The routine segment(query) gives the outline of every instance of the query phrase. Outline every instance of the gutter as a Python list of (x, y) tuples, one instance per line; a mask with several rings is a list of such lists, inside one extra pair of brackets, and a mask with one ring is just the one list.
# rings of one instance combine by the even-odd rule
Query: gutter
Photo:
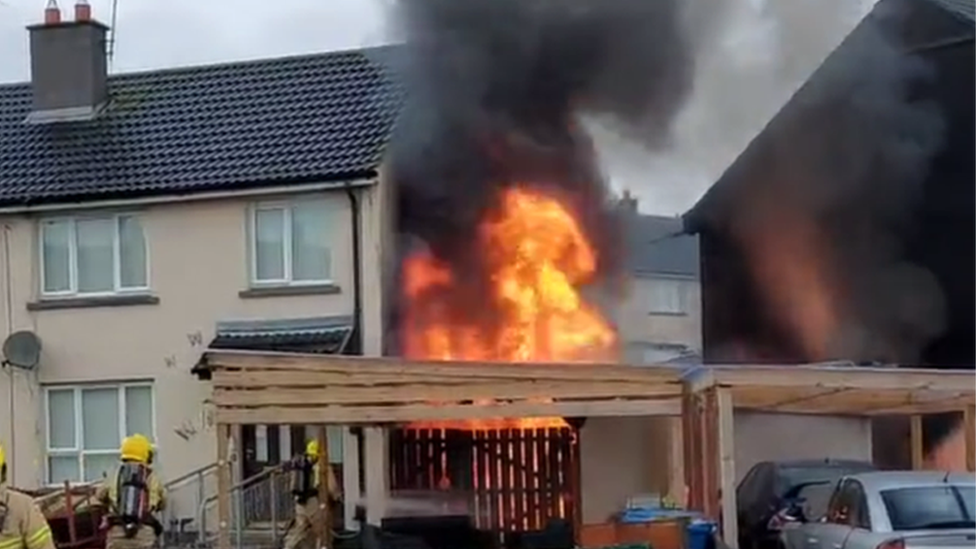
[(362, 346), (362, 301), (361, 228), (361, 206), (357, 187), (349, 183), (344, 186), (349, 200), (351, 212), (351, 229), (353, 265), (353, 327), (348, 341), (354, 354), (361, 355), (363, 351)]
[(317, 191), (346, 189), (369, 186), (375, 183), (375, 178), (359, 178), (345, 181), (298, 184), (245, 189), (203, 192), (189, 192), (181, 194), (125, 199), (101, 200), (31, 205), (23, 204), (14, 206), (0, 207), (0, 214), (20, 214), (42, 212), (76, 211), (82, 209), (123, 208), (137, 206), (193, 202), (212, 200), (304, 193)]

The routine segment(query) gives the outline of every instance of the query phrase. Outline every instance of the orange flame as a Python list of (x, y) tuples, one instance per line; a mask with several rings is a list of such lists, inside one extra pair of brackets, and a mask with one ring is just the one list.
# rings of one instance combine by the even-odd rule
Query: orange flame
[[(522, 188), (511, 188), (502, 197), (500, 209), (480, 224), (475, 245), (487, 266), (490, 289), (483, 297), (484, 310), (460, 310), (456, 303), (470, 301), (471, 290), (448, 266), (426, 251), (412, 255), (405, 261), (403, 290), (407, 303), (403, 334), (403, 352), (407, 358), (471, 361), (482, 360), (520, 362), (590, 361), (613, 359), (618, 338), (610, 323), (581, 295), (580, 288), (591, 280), (597, 268), (597, 255), (571, 211), (553, 197)], [(466, 429), (551, 427), (566, 425), (561, 418), (528, 418), (514, 421), (465, 422)]]

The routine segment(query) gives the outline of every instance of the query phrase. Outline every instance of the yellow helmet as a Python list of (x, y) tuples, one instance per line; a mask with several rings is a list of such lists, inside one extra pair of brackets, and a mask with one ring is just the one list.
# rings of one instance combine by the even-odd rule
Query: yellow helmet
[(144, 444), (148, 447), (147, 458), (146, 462), (152, 463), (155, 451), (155, 447), (148, 437), (139, 433), (137, 433), (130, 436), (133, 438), (139, 440), (140, 444)]
[(6, 462), (5, 453), (2, 445), (0, 445), (0, 483), (5, 482), (6, 480)]
[(313, 458), (317, 458), (319, 455), (319, 449), (320, 451), (318, 440), (314, 439), (307, 443), (305, 452), (307, 457)]
[(133, 435), (135, 436), (126, 437), (122, 442), (120, 449), (121, 459), (143, 463), (148, 463), (151, 446), (147, 438), (140, 435)]

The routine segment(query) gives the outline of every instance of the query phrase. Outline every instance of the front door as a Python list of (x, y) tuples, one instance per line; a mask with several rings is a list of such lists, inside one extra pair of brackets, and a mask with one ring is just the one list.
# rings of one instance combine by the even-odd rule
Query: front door
[(243, 452), (242, 467), (242, 479), (248, 479), (281, 462), (280, 455), (280, 432), (277, 426), (255, 425), (243, 425), (241, 433), (241, 443)]

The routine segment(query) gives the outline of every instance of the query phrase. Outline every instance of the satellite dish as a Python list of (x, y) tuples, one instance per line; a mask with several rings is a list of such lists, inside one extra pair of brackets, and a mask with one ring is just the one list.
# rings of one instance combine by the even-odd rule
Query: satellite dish
[(41, 348), (41, 344), (40, 340), (36, 334), (30, 331), (18, 331), (8, 336), (3, 343), (2, 350), (5, 364), (29, 370), (33, 369), (39, 361)]

